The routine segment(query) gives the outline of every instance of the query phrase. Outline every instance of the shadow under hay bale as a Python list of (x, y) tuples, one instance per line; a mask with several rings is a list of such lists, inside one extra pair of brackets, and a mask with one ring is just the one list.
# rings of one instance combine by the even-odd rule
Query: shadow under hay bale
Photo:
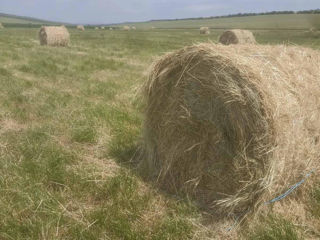
[(195, 199), (205, 206), (213, 209), (217, 213), (239, 213), (254, 209), (261, 203), (281, 193), (312, 168), (319, 167), (320, 145), (318, 139), (320, 135), (320, 65), (320, 53), (314, 50), (296, 47), (280, 46), (262, 46), (236, 45), (232, 48), (222, 45), (200, 44), (184, 48), (176, 52), (165, 55), (156, 62), (145, 87), (146, 107), (143, 154), (140, 164), (141, 169), (156, 178), (161, 187), (172, 193), (184, 193)]
[(209, 35), (210, 33), (209, 27), (201, 27), (200, 30), (200, 34)]
[(57, 46), (68, 46), (70, 41), (70, 35), (66, 27), (62, 26), (46, 26), (48, 27), (42, 26), (39, 32), (39, 35), (40, 45)]
[(247, 30), (233, 29), (235, 30), (230, 30), (226, 31), (220, 36), (219, 41), (221, 43), (225, 45), (236, 44), (256, 44), (256, 41), (254, 36), (252, 32)]

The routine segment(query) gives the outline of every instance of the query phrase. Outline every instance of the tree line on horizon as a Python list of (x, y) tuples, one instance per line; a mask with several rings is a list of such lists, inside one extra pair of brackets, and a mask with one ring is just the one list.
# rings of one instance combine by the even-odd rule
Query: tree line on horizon
[(275, 11), (256, 13), (242, 13), (232, 14), (220, 16), (201, 17), (190, 18), (176, 19), (168, 19), (154, 20), (150, 20), (150, 22), (157, 21), (168, 21), (187, 20), (193, 20), (212, 19), (226, 18), (237, 17), (258, 16), (261, 15), (270, 15), (289, 14), (320, 14), (320, 9), (314, 9), (312, 10), (291, 11)]

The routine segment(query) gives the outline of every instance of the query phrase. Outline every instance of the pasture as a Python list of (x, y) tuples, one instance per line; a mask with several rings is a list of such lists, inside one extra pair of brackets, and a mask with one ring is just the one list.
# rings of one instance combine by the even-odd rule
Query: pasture
[[(71, 42), (70, 47), (62, 48), (39, 46), (38, 29), (6, 28), (0, 31), (0, 228), (0, 239), (177, 239), (211, 239), (238, 234), (244, 239), (287, 239), (320, 238), (320, 184), (316, 186), (305, 201), (304, 214), (314, 222), (314, 226), (295, 225), (284, 215), (279, 214), (254, 222), (249, 230), (227, 232), (228, 227), (235, 222), (231, 216), (226, 225), (211, 224), (211, 217), (194, 203), (182, 196), (171, 195), (155, 187), (153, 182), (146, 181), (141, 173), (136, 170), (136, 164), (130, 160), (137, 152), (141, 137), (144, 103), (141, 97), (141, 88), (146, 80), (150, 64), (159, 56), (167, 52), (195, 43), (212, 41), (216, 42), (222, 31), (212, 29), (210, 35), (200, 35), (197, 29), (165, 29), (141, 30), (136, 23), (138, 30), (134, 31), (87, 30), (82, 33), (74, 29), (70, 30)], [(291, 44), (320, 49), (320, 33), (303, 30), (254, 30), (257, 42), (261, 44)]]

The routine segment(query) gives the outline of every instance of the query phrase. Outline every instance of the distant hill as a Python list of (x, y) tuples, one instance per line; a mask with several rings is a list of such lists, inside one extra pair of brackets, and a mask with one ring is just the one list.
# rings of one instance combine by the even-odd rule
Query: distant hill
[(22, 16), (18, 16), (10, 14), (0, 13), (0, 22), (5, 25), (44, 25), (42, 24), (51, 25), (63, 24), (65, 23), (54, 22), (40, 19), (29, 17)]
[(294, 30), (301, 29), (312, 29), (310, 28), (320, 29), (320, 14), (311, 14), (280, 14), (240, 16), (221, 17), (209, 18), (188, 19), (174, 20), (155, 20), (146, 22), (132, 23), (128, 23), (117, 25), (120, 26), (126, 25), (131, 26), (135, 26), (139, 28), (151, 28), (151, 27), (172, 29), (177, 28), (198, 28), (202, 26), (207, 26), (214, 29), (242, 28), (249, 29), (264, 29), (268, 30), (277, 29), (290, 29)]

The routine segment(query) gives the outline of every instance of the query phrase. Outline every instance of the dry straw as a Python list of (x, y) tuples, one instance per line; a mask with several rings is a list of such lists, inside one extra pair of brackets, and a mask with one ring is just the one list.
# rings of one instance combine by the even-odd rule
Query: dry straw
[(4, 28), (5, 27), (1, 24), (3, 23), (0, 23), (0, 29)]
[(234, 30), (230, 30), (226, 31), (220, 36), (219, 41), (221, 43), (225, 45), (236, 44), (255, 44), (256, 42), (255, 38), (252, 32), (247, 30), (243, 30), (235, 29)]
[(103, 30), (105, 30), (105, 27), (103, 26), (100, 28)]
[(210, 34), (210, 30), (209, 27), (201, 27), (200, 30), (200, 34), (202, 34), (206, 35)]
[(68, 46), (68, 45), (70, 41), (70, 35), (66, 27), (64, 26), (44, 26), (40, 28), (39, 35), (40, 44), (42, 45), (57, 46)]
[(231, 48), (227, 46), (210, 44), (199, 44), (165, 55), (155, 63), (145, 88), (145, 95), (147, 104), (144, 129), (144, 153), (140, 167), (156, 178), (161, 186), (170, 192), (182, 192), (196, 199), (202, 204), (222, 213), (239, 213), (253, 210), (263, 202), (276, 196), (298, 181), (311, 169), (319, 167), (320, 145), (320, 64), (320, 55), (318, 51), (298, 47), (276, 46), (237, 45)]
[(99, 28), (97, 27), (95, 27), (95, 30), (99, 30)]
[(134, 26), (131, 27), (132, 30), (136, 30), (136, 27)]
[(130, 31), (130, 27), (129, 26), (125, 26), (124, 25), (123, 30), (128, 31)]
[(78, 24), (77, 29), (81, 31), (85, 31), (85, 29), (83, 25), (79, 25)]

